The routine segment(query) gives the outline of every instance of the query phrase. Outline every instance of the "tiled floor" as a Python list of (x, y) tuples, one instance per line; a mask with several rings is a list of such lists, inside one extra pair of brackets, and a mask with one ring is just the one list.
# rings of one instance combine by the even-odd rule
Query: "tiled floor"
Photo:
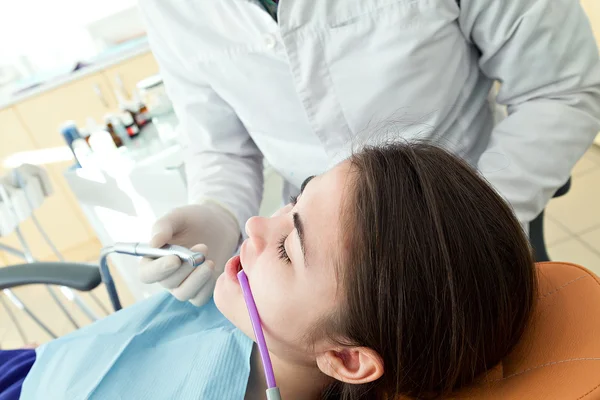
[(565, 196), (551, 200), (546, 210), (545, 233), (549, 254), (553, 260), (570, 261), (580, 264), (600, 274), (600, 148), (593, 146), (585, 155), (573, 171), (571, 190)]

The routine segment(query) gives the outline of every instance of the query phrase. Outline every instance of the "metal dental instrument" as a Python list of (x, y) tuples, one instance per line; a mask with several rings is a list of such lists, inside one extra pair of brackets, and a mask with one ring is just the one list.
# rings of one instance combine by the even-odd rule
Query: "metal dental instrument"
[(117, 243), (112, 246), (114, 252), (122, 254), (126, 254), (136, 256), (140, 256), (155, 259), (171, 255), (175, 255), (183, 262), (188, 262), (190, 265), (195, 267), (201, 264), (206, 260), (202, 253), (196, 253), (182, 246), (173, 245), (167, 244), (160, 248), (155, 248), (146, 243), (135, 243)]
[[(30, 218), (46, 243), (61, 263), (67, 261), (53, 243), (34, 213), (35, 207), (27, 191), (27, 185), (22, 175), (21, 171), (17, 168), (12, 171), (12, 175), (17, 187), (22, 189), (27, 203), (31, 211)], [(68, 287), (62, 286), (60, 289), (63, 295), (68, 299), (78, 305), (82, 312), (92, 321), (96, 321), (98, 317), (94, 312), (77, 293)], [(35, 261), (24, 239), (18, 230), (17, 233), (24, 249), (23, 257), (30, 263)], [(102, 304), (92, 291), (87, 293), (97, 305), (106, 312)], [(67, 312), (67, 317), (76, 328), (80, 327)]]
[[(17, 308), (23, 311), (41, 328), (52, 338), (57, 338), (57, 335), (32, 312), (10, 289), (4, 289), (3, 292), (13, 304)], [(11, 217), (18, 221), (20, 220), (15, 208), (6, 184), (0, 181), (0, 203), (3, 203), (9, 212)], [(12, 228), (24, 249), (22, 257), (29, 263), (35, 261), (29, 249), (28, 244), (20, 230), (20, 221)], [(64, 313), (67, 318), (74, 326), (78, 327), (71, 315), (59, 299), (53, 287), (46, 285), (48, 292), (59, 308)], [(15, 318), (13, 320), (24, 342), (26, 341), (22, 328)], [(4, 301), (2, 304), (10, 315), (11, 314)], [(15, 252), (20, 253), (14, 248)], [(5, 245), (1, 247), (4, 249)]]
[(130, 243), (115, 243), (114, 245), (103, 248), (101, 252), (100, 261), (100, 270), (103, 281), (107, 289), (113, 307), (116, 311), (122, 308), (112, 277), (108, 268), (108, 255), (114, 253), (145, 257), (155, 259), (172, 255), (176, 256), (183, 262), (187, 263), (193, 267), (201, 265), (205, 260), (205, 254), (194, 252), (182, 246), (172, 245), (168, 244), (160, 248), (155, 248), (146, 243), (141, 243), (134, 242)]
[(277, 387), (274, 373), (270, 357), (264, 336), (258, 311), (250, 287), (248, 279), (244, 271), (242, 269), (237, 275), (249, 313), (263, 365), (267, 384), (267, 391), (266, 389), (267, 400), (281, 400), (279, 388)]

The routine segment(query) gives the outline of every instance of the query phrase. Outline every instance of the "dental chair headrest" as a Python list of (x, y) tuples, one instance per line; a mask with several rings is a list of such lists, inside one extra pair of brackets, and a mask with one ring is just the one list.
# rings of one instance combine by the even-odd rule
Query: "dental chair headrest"
[(539, 399), (584, 400), (600, 399), (600, 279), (594, 274), (575, 264), (550, 262), (538, 264), (539, 296), (532, 320), (520, 342), (510, 355), (506, 357), (500, 365), (489, 371), (474, 384), (450, 397), (454, 400), (478, 399), (495, 400)]

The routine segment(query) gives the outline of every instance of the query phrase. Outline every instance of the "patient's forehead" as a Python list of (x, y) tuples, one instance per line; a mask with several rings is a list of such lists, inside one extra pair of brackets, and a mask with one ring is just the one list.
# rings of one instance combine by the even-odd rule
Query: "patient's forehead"
[(350, 196), (352, 189), (350, 174), (351, 166), (349, 162), (342, 162), (326, 173), (312, 179), (305, 189), (298, 210), (304, 221), (308, 262), (323, 266), (333, 265), (343, 259), (343, 233), (347, 226), (346, 222), (342, 218), (346, 217), (345, 208), (347, 204), (346, 199)]

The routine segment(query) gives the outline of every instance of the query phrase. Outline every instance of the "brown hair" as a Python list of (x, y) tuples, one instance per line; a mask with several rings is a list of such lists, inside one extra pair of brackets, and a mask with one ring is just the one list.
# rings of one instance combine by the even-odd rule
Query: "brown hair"
[(526, 237), (508, 205), (468, 164), (443, 149), (424, 143), (398, 143), (366, 148), (351, 157), (353, 194), (347, 201), (343, 218), (346, 223), (345, 243), (349, 249), (340, 281), (348, 303), (330, 325), (331, 333), (348, 345), (366, 346), (378, 352), (383, 359), (385, 371), (380, 380), (364, 385), (348, 385), (339, 382), (329, 387), (323, 398), (333, 399), (391, 399), (399, 395), (427, 398), (439, 397), (473, 381), (475, 377), (499, 362), (517, 343), (530, 317), (536, 293), (535, 263)]

